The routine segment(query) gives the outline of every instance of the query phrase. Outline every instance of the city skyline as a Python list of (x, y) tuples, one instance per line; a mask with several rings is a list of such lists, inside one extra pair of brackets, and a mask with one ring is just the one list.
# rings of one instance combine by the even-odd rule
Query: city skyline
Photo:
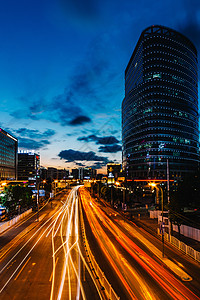
[(163, 25), (181, 32), (193, 42), (199, 53), (200, 43), (198, 38), (200, 33), (200, 3), (196, 1), (165, 1), (165, 3), (150, 3), (144, 0), (139, 3), (115, 1), (106, 2), (95, 1), (95, 4), (88, 0), (84, 2), (62, 1), (43, 1), (43, 5), (38, 1), (18, 1), (10, 0), (1, 4), (1, 80), (2, 86), (0, 91), (1, 103), (1, 116), (0, 127), (10, 133), (19, 140), (19, 149), (32, 150), (41, 154), (41, 166), (50, 166), (59, 168), (71, 168), (83, 166), (94, 166), (99, 169), (110, 161), (121, 163), (121, 105), (124, 95), (124, 71), (139, 37), (142, 31), (147, 27), (153, 25)]

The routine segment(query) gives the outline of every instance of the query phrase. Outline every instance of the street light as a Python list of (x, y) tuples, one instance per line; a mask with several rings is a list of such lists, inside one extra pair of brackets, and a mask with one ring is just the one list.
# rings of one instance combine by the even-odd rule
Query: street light
[(55, 198), (56, 196), (56, 183), (58, 183), (58, 180), (56, 180), (54, 181), (55, 185)]
[(162, 220), (161, 225), (162, 241), (162, 256), (164, 259), (164, 231), (163, 224), (164, 226), (163, 221), (163, 211), (164, 205), (163, 201), (164, 203), (163, 198), (163, 188), (162, 190), (161, 186), (157, 186), (157, 184), (153, 182), (148, 184), (150, 185), (148, 186), (155, 187), (158, 192), (160, 187), (161, 194), (161, 198), (162, 214)]

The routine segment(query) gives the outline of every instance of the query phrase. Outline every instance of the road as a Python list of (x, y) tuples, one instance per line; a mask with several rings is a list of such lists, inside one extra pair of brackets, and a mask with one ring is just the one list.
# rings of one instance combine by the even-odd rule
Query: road
[(198, 273), (199, 273), (199, 265), (183, 258), (180, 254), (168, 246), (166, 248), (166, 254), (164, 260), (162, 257), (162, 246), (160, 241), (151, 236), (133, 223), (125, 219), (108, 205), (95, 201), (85, 189), (80, 188), (81, 199), (85, 214), (85, 222), (87, 222), (87, 230), (91, 245), (93, 244), (93, 251), (99, 252), (96, 257), (109, 280), (117, 293), (122, 300), (129, 299), (176, 299), (180, 300), (185, 299), (191, 300), (200, 299), (200, 285)]
[[(77, 187), (59, 196), (53, 202), (53, 206), (49, 203), (44, 206), (39, 213), (39, 220), (37, 220), (37, 214), (33, 214), (0, 236), (0, 299), (24, 300), (22, 299), (39, 300), (70, 299), (83, 300), (108, 299), (105, 278), (111, 284), (113, 291), (108, 283), (107, 285), (112, 300), (118, 299), (117, 295), (122, 300), (137, 299), (166, 300), (170, 299), (185, 300), (196, 300), (200, 298), (199, 265), (186, 257), (176, 250), (166, 245), (164, 260), (162, 256), (162, 245), (160, 241), (145, 231), (126, 219), (105, 202), (98, 202), (92, 198), (87, 190), (82, 187)], [(104, 275), (102, 282), (97, 269), (97, 263)], [(94, 256), (92, 260), (90, 250)]]
[(85, 225), (80, 223), (80, 212), (77, 191), (78, 187), (76, 187), (67, 195), (63, 195), (53, 201), (52, 208), (49, 202), (39, 213), (39, 220), (37, 220), (37, 214), (34, 215), (13, 227), (13, 228), (0, 236), (0, 299), (10, 299), (14, 300), (31, 299), (43, 300), (48, 299), (104, 299), (104, 292), (100, 290), (97, 280), (91, 271), (84, 251), (81, 228)]

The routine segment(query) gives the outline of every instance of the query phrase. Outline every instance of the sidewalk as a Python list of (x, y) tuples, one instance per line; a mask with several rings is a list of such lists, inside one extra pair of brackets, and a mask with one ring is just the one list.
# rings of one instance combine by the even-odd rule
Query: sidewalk
[[(157, 235), (157, 228), (159, 228), (158, 221), (157, 219), (151, 219), (146, 215), (141, 215), (139, 219), (137, 217), (133, 217), (132, 220), (134, 222), (138, 225), (142, 227), (146, 230), (155, 235)], [(176, 232), (174, 230), (172, 235), (187, 245), (191, 247), (195, 250), (200, 252), (200, 242), (196, 240), (192, 239), (180, 234), (180, 235)]]

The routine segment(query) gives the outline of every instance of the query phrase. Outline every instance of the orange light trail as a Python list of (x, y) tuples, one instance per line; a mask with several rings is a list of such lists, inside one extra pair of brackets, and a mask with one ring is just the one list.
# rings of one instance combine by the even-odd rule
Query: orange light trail
[[(107, 257), (112, 266), (116, 273), (122, 281), (128, 291), (132, 290), (132, 282), (129, 282), (129, 284), (123, 280), (123, 277), (119, 270), (116, 266), (117, 262), (112, 260), (108, 253), (108, 246), (105, 250), (105, 244), (109, 244), (109, 247), (113, 246), (108, 236), (105, 232), (106, 227), (113, 235), (118, 242), (156, 281), (173, 299), (182, 300), (188, 299), (189, 300), (193, 299), (194, 300), (200, 299), (194, 294), (167, 270), (149, 256), (130, 239), (119, 228), (104, 212), (83, 188), (80, 188), (81, 194), (81, 199), (89, 222), (92, 230), (100, 246)], [(141, 284), (141, 278), (132, 273), (131, 266), (127, 267), (127, 262), (126, 264), (126, 269), (130, 271), (136, 280)], [(147, 294), (149, 297), (153, 297), (153, 293), (146, 283)], [(141, 290), (140, 293), (144, 293), (140, 284), (139, 285)]]

